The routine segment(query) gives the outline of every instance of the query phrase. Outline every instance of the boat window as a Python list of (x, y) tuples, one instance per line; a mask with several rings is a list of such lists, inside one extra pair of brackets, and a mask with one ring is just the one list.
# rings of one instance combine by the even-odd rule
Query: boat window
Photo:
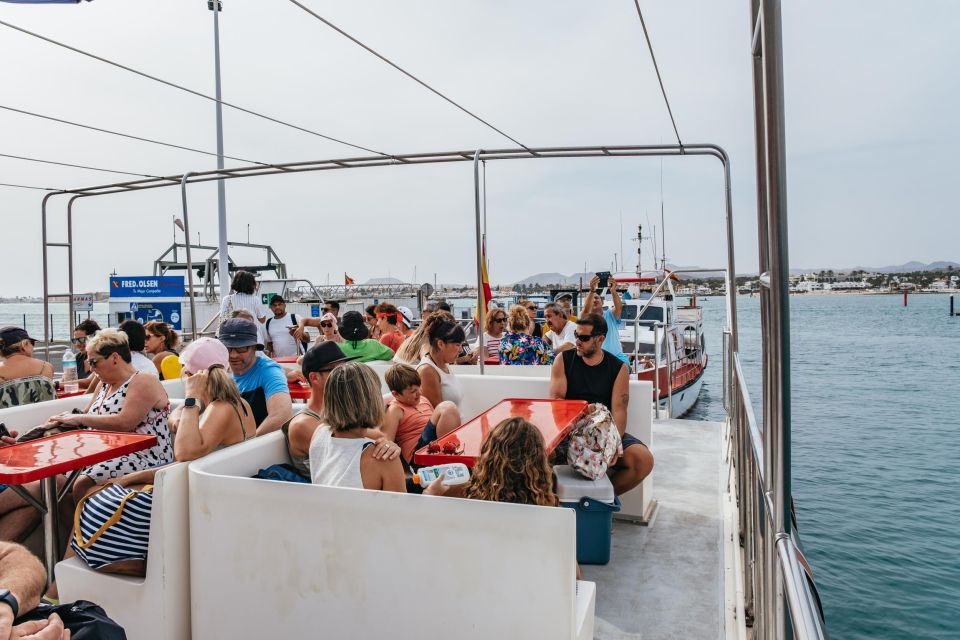
[[(641, 321), (654, 321), (663, 322), (663, 308), (656, 306), (649, 306), (644, 311), (641, 317)], [(622, 321), (632, 322), (636, 318), (636, 314), (640, 307), (635, 305), (624, 305), (622, 309), (621, 318)]]

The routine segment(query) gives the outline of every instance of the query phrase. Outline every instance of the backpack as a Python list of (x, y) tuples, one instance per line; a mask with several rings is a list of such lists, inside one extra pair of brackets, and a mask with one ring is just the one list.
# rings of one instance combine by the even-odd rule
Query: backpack
[(0, 409), (29, 404), (56, 399), (56, 393), (51, 380), (40, 375), (18, 378), (0, 383)]
[[(298, 349), (302, 349), (302, 353), (306, 353), (310, 346), (308, 340), (301, 340)], [(299, 323), (295, 313), (289, 313), (292, 321), (292, 325), (295, 326)], [(268, 337), (270, 324), (273, 318), (268, 318), (265, 325), (265, 332)]]
[(620, 435), (611, 413), (603, 404), (595, 403), (588, 406), (582, 416), (576, 423), (570, 433), (567, 451), (567, 463), (575, 470), (585, 477), (596, 480), (604, 476), (608, 468), (617, 455), (622, 453), (622, 444)]

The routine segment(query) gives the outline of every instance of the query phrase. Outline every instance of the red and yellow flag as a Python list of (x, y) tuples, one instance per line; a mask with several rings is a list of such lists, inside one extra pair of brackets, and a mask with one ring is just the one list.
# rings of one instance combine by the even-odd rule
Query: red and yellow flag
[(344, 275), (344, 281), (346, 286), (353, 285), (356, 281), (352, 278), (345, 272)]

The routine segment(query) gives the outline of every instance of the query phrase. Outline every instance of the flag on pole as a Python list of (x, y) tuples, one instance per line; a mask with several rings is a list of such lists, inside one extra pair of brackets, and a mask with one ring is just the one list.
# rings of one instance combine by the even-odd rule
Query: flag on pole
[(492, 299), (492, 293), (489, 281), (485, 243), (485, 239), (483, 239), (481, 249), (481, 269), (482, 289), (478, 293), (478, 306), (474, 314), (474, 321), (475, 325), (479, 326), (479, 309), (481, 305), (486, 313), (489, 309), (489, 305)]
[(344, 275), (344, 279), (345, 285), (353, 285), (355, 282), (353, 278), (351, 278), (345, 271)]

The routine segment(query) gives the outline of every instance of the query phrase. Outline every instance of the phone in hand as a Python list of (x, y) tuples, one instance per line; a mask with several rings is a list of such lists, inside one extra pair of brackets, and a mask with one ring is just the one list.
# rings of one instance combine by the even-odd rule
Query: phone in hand
[(0, 437), (12, 437), (10, 433), (5, 424), (5, 423), (0, 422)]
[(596, 274), (599, 279), (598, 290), (602, 290), (607, 288), (609, 283), (611, 272), (607, 271), (597, 272)]

